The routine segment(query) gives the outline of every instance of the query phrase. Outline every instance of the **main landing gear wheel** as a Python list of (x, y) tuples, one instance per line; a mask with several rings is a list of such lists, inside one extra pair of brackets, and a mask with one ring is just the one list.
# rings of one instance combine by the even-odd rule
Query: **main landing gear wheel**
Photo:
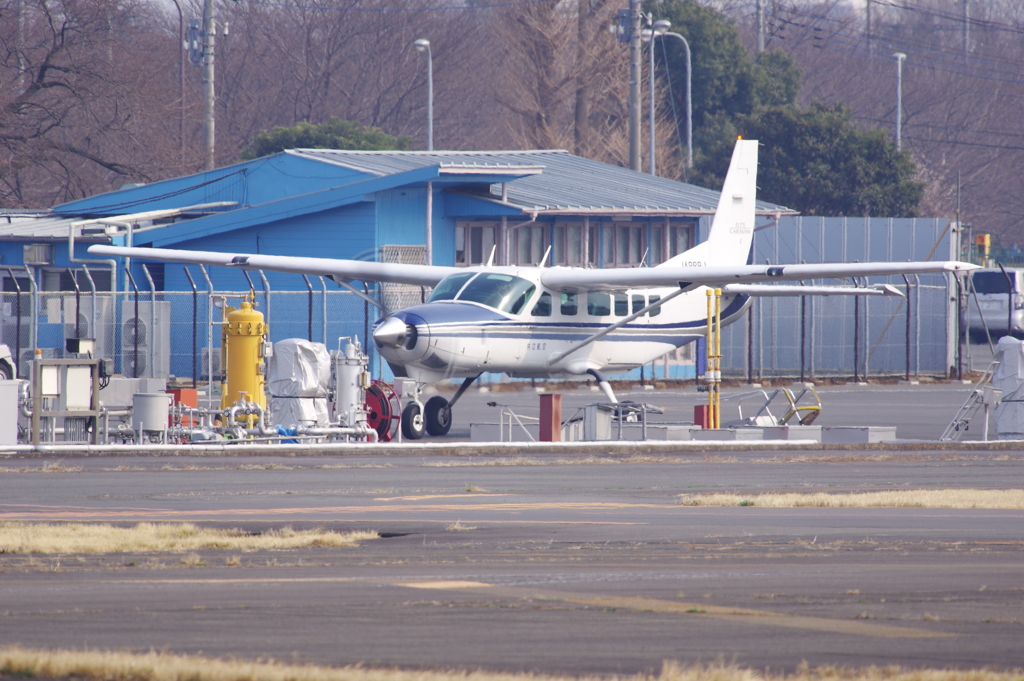
[(424, 415), (425, 427), (428, 434), (436, 437), (446, 435), (450, 430), (452, 423), (452, 412), (449, 406), (448, 400), (441, 396), (434, 396), (427, 401), (424, 410)]
[(420, 405), (414, 401), (407, 404), (402, 413), (401, 424), (402, 434), (405, 439), (412, 440), (418, 440), (422, 438), (425, 432), (423, 415)]

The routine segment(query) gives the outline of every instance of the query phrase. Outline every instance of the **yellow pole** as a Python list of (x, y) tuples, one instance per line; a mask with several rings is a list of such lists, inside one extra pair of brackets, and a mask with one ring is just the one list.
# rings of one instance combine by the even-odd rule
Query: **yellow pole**
[(715, 395), (714, 418), (714, 428), (721, 428), (720, 413), (720, 394), (721, 372), (721, 300), (722, 290), (719, 288), (715, 288), (715, 330), (714, 334), (715, 342)]
[(713, 301), (712, 297), (714, 293), (713, 289), (708, 288), (706, 292), (707, 298), (707, 320), (706, 343), (706, 369), (705, 376), (707, 384), (708, 396), (708, 425), (711, 429), (716, 427), (714, 419), (714, 389), (713, 356), (714, 349), (713, 340)]

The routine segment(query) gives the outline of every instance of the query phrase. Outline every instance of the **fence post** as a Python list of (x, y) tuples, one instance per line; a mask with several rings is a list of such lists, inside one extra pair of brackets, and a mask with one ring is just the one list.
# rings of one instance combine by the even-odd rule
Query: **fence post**
[(30, 305), (31, 309), (30, 328), (30, 348), (34, 350), (38, 345), (38, 288), (35, 281), (34, 272), (27, 264), (24, 268), (28, 276), (28, 280), (30, 285)]
[(196, 389), (197, 385), (197, 323), (198, 292), (197, 287), (186, 265), (183, 269), (192, 289), (193, 293), (192, 326), (192, 387)]
[(301, 274), (308, 290), (308, 310), (307, 333), (307, 340), (312, 342), (312, 321), (313, 299), (313, 289), (311, 284), (307, 275)]
[[(854, 383), (860, 383), (859, 366), (859, 346), (860, 324), (860, 316), (859, 312), (860, 304), (860, 295), (854, 295), (854, 329), (853, 352), (854, 376)], [(858, 282), (854, 279), (855, 286), (858, 286)]]
[[(131, 376), (133, 378), (139, 377), (138, 366), (138, 339), (139, 291), (135, 281), (129, 269), (126, 268), (125, 272), (128, 280), (134, 291), (134, 313), (132, 321), (133, 329), (132, 328), (133, 344), (133, 362)], [(122, 332), (122, 348), (124, 343), (123, 334)], [(124, 372), (124, 366), (121, 371)]]
[(801, 296), (801, 317), (800, 340), (800, 383), (805, 382), (805, 365), (806, 355), (805, 351), (806, 345), (806, 296)]
[(327, 290), (325, 278), (321, 276), (319, 276), (322, 292), (322, 341), (325, 346), (327, 345)]
[(909, 382), (910, 378), (911, 356), (911, 322), (912, 316), (911, 285), (908, 277), (905, 273), (902, 277), (906, 286), (906, 299), (907, 307), (905, 317), (905, 380)]
[(146, 277), (151, 289), (151, 321), (147, 340), (149, 347), (149, 374), (154, 377), (157, 375), (155, 358), (156, 338), (156, 298), (155, 283), (151, 275), (148, 264), (142, 263), (142, 269)]
[[(15, 341), (16, 349), (15, 353), (17, 372), (20, 374), (23, 363), (21, 356), (21, 288), (11, 268), (7, 266), (7, 270), (16, 290), (16, 337)], [(17, 379), (18, 375), (13, 377)]]

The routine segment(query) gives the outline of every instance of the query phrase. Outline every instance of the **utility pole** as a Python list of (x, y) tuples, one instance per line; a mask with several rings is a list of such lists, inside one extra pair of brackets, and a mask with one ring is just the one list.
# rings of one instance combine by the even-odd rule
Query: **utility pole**
[(898, 52), (893, 54), (897, 61), (897, 91), (896, 126), (896, 144), (898, 152), (902, 150), (902, 131), (902, 65), (907, 56), (905, 53)]
[(641, 172), (641, 95), (640, 88), (642, 64), (641, 23), (642, 18), (640, 0), (629, 0), (629, 43), (630, 65), (629, 83), (630, 87), (629, 124), (629, 144), (630, 168), (635, 171)]
[(765, 41), (764, 37), (765, 31), (764, 0), (756, 0), (756, 52), (759, 54), (764, 52), (765, 48)]
[(203, 57), (204, 75), (203, 84), (204, 88), (205, 122), (204, 126), (206, 155), (205, 170), (211, 170), (215, 168), (215, 125), (214, 50), (216, 29), (214, 15), (214, 0), (204, 0), (203, 27)]

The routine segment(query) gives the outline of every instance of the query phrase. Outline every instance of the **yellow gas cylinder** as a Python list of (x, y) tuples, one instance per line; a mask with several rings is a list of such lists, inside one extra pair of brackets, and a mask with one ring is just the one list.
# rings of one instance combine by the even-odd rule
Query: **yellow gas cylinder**
[(263, 351), (265, 337), (268, 332), (268, 326), (264, 321), (264, 315), (254, 309), (254, 304), (249, 300), (244, 300), (238, 309), (225, 306), (224, 311), (224, 324), (222, 328), (222, 337), (225, 377), (222, 387), (221, 409), (225, 409), (241, 399), (256, 403), (266, 409), (265, 370)]

